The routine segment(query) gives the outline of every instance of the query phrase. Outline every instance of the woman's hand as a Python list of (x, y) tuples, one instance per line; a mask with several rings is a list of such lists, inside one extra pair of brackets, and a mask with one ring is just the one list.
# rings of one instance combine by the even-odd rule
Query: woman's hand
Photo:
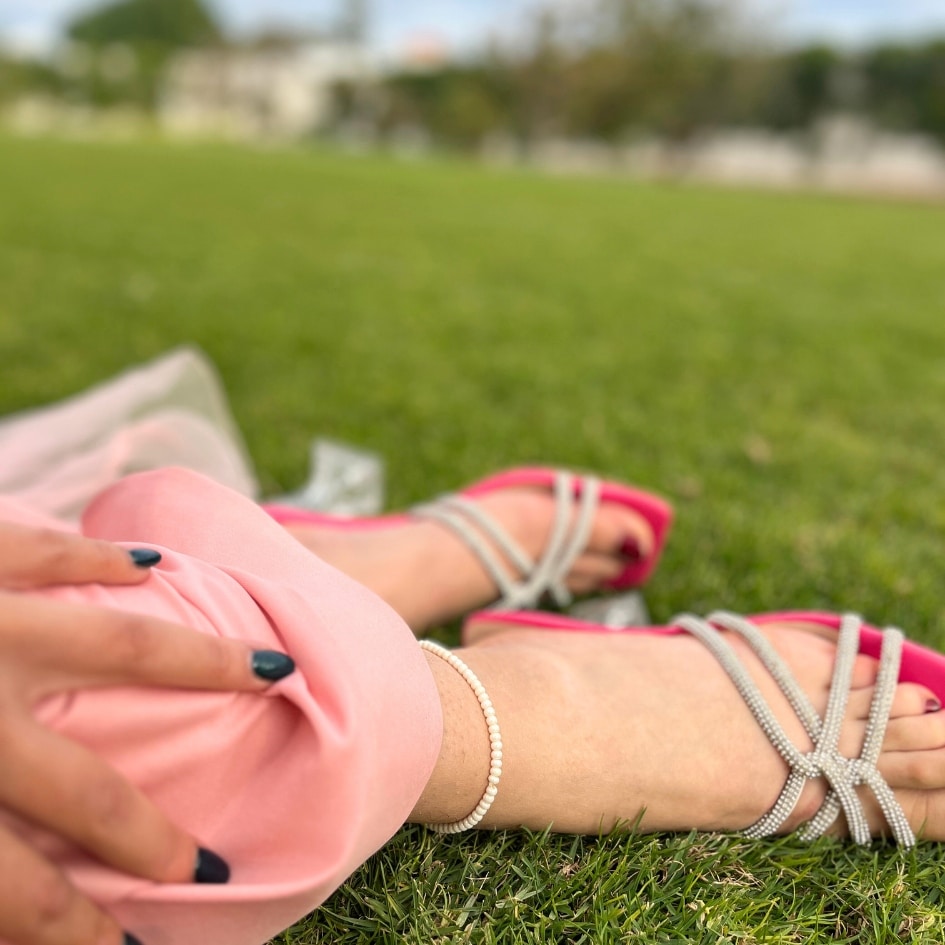
[(152, 549), (134, 549), (130, 551), (110, 542), (87, 538), (74, 533), (52, 529), (34, 528), (0, 521), (0, 588), (13, 590), (45, 587), (58, 584), (81, 584), (94, 582), (115, 585), (137, 584), (147, 579), (150, 567), (160, 561), (160, 554)]
[[(214, 690), (260, 691), (295, 668), (289, 657), (269, 650), (254, 651), (244, 643), (213, 637), (144, 616), (48, 599), (17, 591), (63, 583), (135, 584), (143, 581), (160, 556), (149, 549), (126, 550), (118, 546), (68, 533), (30, 528), (0, 522), (0, 647), (0, 808), (63, 836), (115, 868), (160, 882), (225, 882), (229, 872), (226, 862), (170, 823), (153, 804), (93, 752), (37, 723), (32, 708), (50, 694), (81, 688), (134, 685)], [(0, 823), (0, 938), (16, 945), (126, 945), (137, 941), (70, 885), (66, 875), (7, 827)]]

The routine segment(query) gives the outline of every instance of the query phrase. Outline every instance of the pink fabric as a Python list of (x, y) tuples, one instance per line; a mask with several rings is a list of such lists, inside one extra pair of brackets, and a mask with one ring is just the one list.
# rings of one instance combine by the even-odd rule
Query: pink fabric
[(74, 523), (94, 496), (122, 477), (140, 471), (175, 466), (190, 468), (248, 496), (255, 496), (257, 487), (252, 465), (226, 401), (226, 397), (214, 367), (200, 350), (183, 346), (66, 399), (17, 414), (0, 417), (0, 494), (16, 496), (38, 511)]
[[(36, 830), (22, 829), (66, 866), (74, 881), (147, 945), (259, 945), (320, 904), (348, 875), (396, 832), (419, 797), (438, 754), (442, 728), (439, 700), (423, 655), (407, 626), (376, 596), (313, 556), (246, 498), (184, 470), (164, 470), (126, 478), (98, 497), (84, 514), (80, 530), (89, 535), (158, 548), (165, 558), (143, 585), (132, 587), (69, 587), (43, 592), (59, 598), (136, 611), (187, 624), (202, 632), (237, 637), (292, 654), (299, 670), (261, 695), (134, 689), (85, 691), (43, 703), (38, 714), (45, 722), (106, 756), (179, 824), (230, 862), (233, 877), (228, 885), (161, 885), (121, 875)], [(45, 523), (12, 500), (0, 499), (0, 517), (25, 523)]]

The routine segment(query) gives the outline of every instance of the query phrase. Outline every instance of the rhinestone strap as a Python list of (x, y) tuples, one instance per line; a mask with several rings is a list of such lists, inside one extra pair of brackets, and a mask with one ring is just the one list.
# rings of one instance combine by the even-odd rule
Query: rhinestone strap
[[(411, 514), (439, 522), (452, 530), (478, 558), (499, 589), (500, 598), (492, 608), (511, 609), (535, 607), (546, 592), (558, 606), (566, 606), (572, 598), (564, 582), (574, 562), (587, 546), (599, 502), (600, 481), (593, 477), (577, 477), (560, 470), (555, 475), (553, 490), (555, 505), (554, 520), (540, 560), (535, 562), (494, 518), (473, 501), (461, 495), (447, 495), (429, 504), (416, 507)], [(505, 557), (521, 576), (516, 580), (495, 550)], [(575, 487), (581, 485), (576, 520), (571, 522), (575, 506)]]
[(481, 682), (472, 670), (462, 660), (449, 650), (430, 640), (420, 640), (420, 647), (442, 659), (458, 672), (473, 691), (482, 709), (488, 730), (490, 742), (490, 765), (486, 788), (481, 798), (471, 813), (457, 822), (426, 824), (430, 829), (438, 833), (451, 834), (462, 832), (473, 828), (482, 820), (494, 801), (497, 794), (502, 768), (502, 745), (500, 729), (492, 702)]
[[(710, 649), (738, 689), (758, 723), (791, 771), (776, 803), (769, 812), (743, 832), (749, 837), (764, 837), (776, 832), (795, 808), (806, 779), (824, 778), (830, 787), (821, 809), (798, 834), (805, 841), (822, 835), (842, 810), (855, 843), (869, 844), (870, 830), (855, 787), (865, 784), (872, 790), (897, 842), (907, 848), (915, 844), (915, 836), (895, 796), (876, 767), (898, 678), (903, 634), (893, 627), (883, 631), (881, 657), (863, 746), (859, 758), (847, 758), (839, 752), (840, 731), (849, 694), (854, 662), (859, 649), (861, 617), (844, 615), (837, 638), (837, 652), (826, 712), (822, 721), (781, 658), (754, 624), (736, 615), (718, 611), (705, 620), (689, 615), (680, 616), (673, 623), (695, 636)], [(747, 671), (716, 627), (727, 629), (743, 637), (768, 670), (794, 710), (815, 746), (804, 754), (791, 742)]]

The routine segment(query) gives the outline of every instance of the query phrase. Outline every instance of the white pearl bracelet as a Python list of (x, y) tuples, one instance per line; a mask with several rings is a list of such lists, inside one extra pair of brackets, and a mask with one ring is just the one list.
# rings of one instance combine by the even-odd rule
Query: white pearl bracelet
[(451, 834), (462, 832), (473, 828), (481, 821), (491, 806), (497, 794), (502, 768), (502, 744), (499, 726), (492, 702), (481, 682), (472, 670), (458, 657), (448, 649), (430, 640), (421, 640), (419, 645), (423, 649), (441, 658), (460, 674), (476, 696), (482, 708), (489, 734), (491, 754), (491, 760), (487, 785), (483, 795), (474, 809), (468, 816), (456, 822), (439, 824), (426, 824), (429, 828), (438, 833)]

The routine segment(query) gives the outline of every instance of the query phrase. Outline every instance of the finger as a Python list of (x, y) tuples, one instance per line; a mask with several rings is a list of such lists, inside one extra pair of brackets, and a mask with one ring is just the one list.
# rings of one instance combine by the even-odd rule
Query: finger
[(4, 720), (0, 742), (7, 763), (0, 785), (0, 805), (26, 819), (72, 841), (98, 859), (122, 871), (160, 882), (193, 882), (198, 864), (198, 847), (194, 839), (171, 823), (158, 808), (93, 751), (24, 717)]
[(64, 874), (0, 823), (0, 940), (15, 945), (120, 945), (127, 941), (120, 927), (72, 886)]
[(0, 521), (0, 585), (12, 589), (21, 589), (63, 584), (78, 584), (94, 582), (110, 584), (137, 584), (147, 577), (149, 567), (160, 561), (160, 554), (150, 549), (134, 549), (130, 552), (115, 544), (56, 529), (37, 529)]
[(9, 665), (41, 667), (44, 673), (22, 674), (10, 681), (10, 686), (32, 686), (28, 693), (31, 700), (54, 691), (82, 686), (140, 685), (221, 691), (258, 691), (295, 670), (293, 660), (278, 652), (255, 648), (242, 641), (214, 636), (144, 615), (46, 599), (36, 595), (0, 593), (0, 607), (4, 616), (4, 631), (0, 638), (0, 650)]

